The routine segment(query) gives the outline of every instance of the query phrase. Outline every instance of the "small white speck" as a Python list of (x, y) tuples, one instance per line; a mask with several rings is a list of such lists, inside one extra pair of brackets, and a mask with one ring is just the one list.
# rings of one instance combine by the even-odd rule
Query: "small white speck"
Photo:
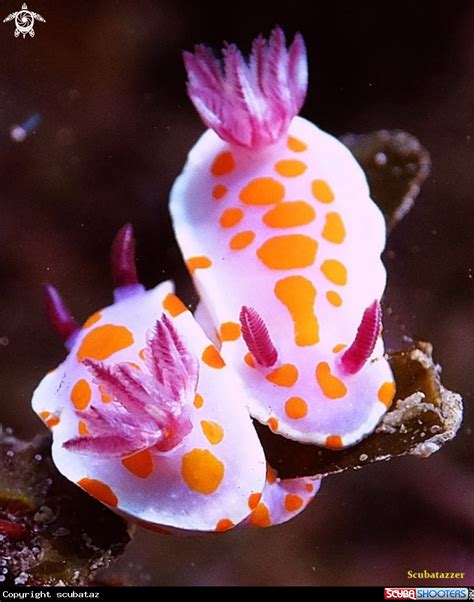
[(359, 458), (360, 461), (363, 462), (367, 460), (368, 459), (368, 455), (366, 454), (361, 454)]
[(377, 166), (382, 166), (386, 165), (387, 161), (387, 157), (385, 153), (381, 152), (380, 152), (375, 155), (374, 160)]

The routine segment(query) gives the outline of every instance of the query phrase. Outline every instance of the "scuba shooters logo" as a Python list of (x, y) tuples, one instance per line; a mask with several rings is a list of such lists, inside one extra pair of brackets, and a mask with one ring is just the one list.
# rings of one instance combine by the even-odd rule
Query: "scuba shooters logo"
[(417, 587), (413, 588), (407, 587), (391, 587), (389, 588), (384, 588), (384, 599), (387, 600), (474, 600), (474, 588), (462, 587)]

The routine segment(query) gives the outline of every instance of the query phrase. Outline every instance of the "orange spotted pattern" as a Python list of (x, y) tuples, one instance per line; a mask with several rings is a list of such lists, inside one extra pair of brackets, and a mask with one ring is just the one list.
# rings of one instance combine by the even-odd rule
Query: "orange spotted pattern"
[(242, 250), (248, 246), (254, 241), (255, 237), (255, 233), (249, 230), (240, 232), (233, 236), (229, 243), (229, 247), (233, 250)]
[(262, 495), (261, 493), (253, 493), (249, 496), (248, 501), (248, 505), (251, 510), (255, 509), (259, 503), (261, 499)]
[(297, 382), (298, 376), (298, 371), (296, 367), (292, 364), (283, 364), (265, 376), (269, 382), (282, 387), (291, 387)]
[(320, 362), (316, 368), (316, 379), (321, 389), (325, 396), (331, 399), (336, 399), (344, 397), (347, 392), (347, 388), (343, 382), (331, 373), (330, 367), (327, 362)]
[(203, 396), (198, 393), (195, 394), (194, 402), (194, 406), (198, 409), (199, 409), (203, 406), (204, 402)]
[(344, 242), (345, 237), (346, 233), (344, 224), (340, 215), (336, 212), (328, 212), (326, 215), (326, 219), (324, 227), (322, 233), (322, 237), (328, 241), (336, 244), (340, 244)]
[(221, 176), (226, 175), (230, 173), (234, 170), (236, 165), (235, 160), (233, 154), (229, 151), (224, 151), (217, 156), (213, 162), (211, 168), (211, 173), (215, 176)]
[(339, 261), (334, 259), (330, 259), (324, 261), (321, 266), (321, 270), (328, 280), (334, 284), (344, 286), (347, 282), (347, 271), (345, 266)]
[(209, 258), (202, 256), (193, 257), (189, 258), (186, 262), (189, 271), (192, 275), (198, 269), (206, 269), (212, 267), (212, 262)]
[(186, 306), (183, 303), (177, 296), (170, 292), (163, 301), (163, 307), (173, 318), (183, 313), (187, 310)]
[(85, 379), (81, 379), (75, 383), (71, 391), (70, 397), (73, 404), (77, 410), (84, 410), (89, 404), (91, 399), (92, 393), (91, 388), (89, 384)]
[(88, 435), (89, 433), (89, 431), (87, 425), (84, 421), (79, 421), (78, 426), (78, 434), (82, 436)]
[(118, 498), (108, 485), (99, 480), (84, 477), (78, 481), (78, 485), (90, 495), (107, 505), (114, 507), (118, 505)]
[(343, 446), (342, 438), (338, 435), (329, 435), (326, 439), (325, 443), (328, 448), (335, 449), (341, 449)]
[(130, 472), (136, 476), (143, 479), (151, 475), (153, 471), (153, 461), (151, 452), (148, 450), (144, 450), (126, 458), (122, 460), (123, 466)]
[(323, 180), (318, 180), (312, 181), (312, 193), (315, 198), (319, 201), (323, 203), (330, 203), (334, 201), (334, 194), (331, 188), (328, 183)]
[(235, 341), (240, 337), (241, 333), (241, 329), (240, 324), (233, 322), (226, 322), (221, 324), (220, 331), (220, 338), (222, 342)]
[(201, 427), (204, 434), (208, 441), (213, 445), (217, 445), (223, 440), (224, 436), (224, 430), (220, 425), (215, 422), (202, 420), (201, 423)]
[(206, 347), (202, 354), (202, 361), (209, 366), (213, 368), (220, 369), (224, 367), (225, 363), (221, 356), (219, 352), (214, 345), (210, 345)]
[(220, 225), (224, 228), (229, 228), (233, 227), (239, 223), (244, 217), (244, 211), (240, 208), (228, 208), (223, 211), (220, 217), (219, 221)]
[(329, 302), (330, 303), (335, 307), (340, 307), (342, 304), (342, 299), (340, 295), (335, 291), (330, 290), (326, 293), (326, 297)]
[(307, 167), (305, 163), (299, 160), (293, 159), (287, 159), (278, 161), (275, 165), (275, 169), (281, 176), (286, 177), (296, 177), (302, 175), (306, 171)]
[(214, 493), (220, 485), (224, 476), (224, 464), (208, 450), (198, 449), (194, 449), (182, 456), (181, 474), (184, 481), (190, 489), (199, 493), (206, 495)]
[(266, 225), (272, 228), (290, 228), (305, 225), (310, 223), (315, 219), (316, 215), (314, 208), (309, 204), (304, 201), (292, 201), (288, 202), (281, 202), (264, 214), (263, 221)]
[(242, 203), (249, 205), (265, 205), (277, 203), (283, 200), (285, 193), (285, 189), (283, 185), (273, 178), (267, 177), (262, 177), (250, 181), (241, 191), (239, 197)]
[(245, 354), (244, 359), (245, 362), (249, 367), (254, 368), (255, 368), (255, 360), (253, 356), (253, 355), (249, 352)]
[(42, 411), (39, 415), (43, 420), (48, 428), (51, 429), (56, 426), (60, 422), (60, 418), (58, 416), (47, 411)]
[(307, 415), (308, 410), (308, 406), (306, 402), (301, 398), (296, 396), (288, 399), (285, 404), (285, 411), (287, 416), (293, 420), (297, 420), (303, 418)]
[(102, 316), (100, 312), (97, 312), (92, 315), (84, 322), (83, 327), (85, 329), (90, 327), (96, 323), (100, 320)]
[(312, 282), (303, 276), (291, 276), (278, 281), (275, 286), (275, 296), (287, 307), (294, 324), (294, 329), (295, 343), (300, 346), (308, 346), (319, 342), (319, 327), (317, 319), (314, 313), (314, 305), (316, 297), (316, 290)]
[(270, 429), (274, 432), (278, 431), (278, 428), (279, 424), (277, 419), (273, 417), (271, 417), (267, 422), (268, 425)]
[(114, 354), (130, 346), (134, 343), (134, 339), (130, 330), (126, 327), (112, 324), (107, 324), (97, 327), (87, 333), (82, 340), (77, 353), (77, 359), (82, 362), (85, 358), (101, 361), (105, 360)]
[(378, 397), (379, 401), (383, 403), (388, 409), (391, 405), (395, 396), (396, 388), (394, 382), (384, 382), (380, 388), (378, 392)]
[(216, 525), (215, 530), (217, 532), (224, 532), (229, 530), (233, 528), (234, 524), (231, 520), (227, 518), (223, 518), (218, 521)]
[(227, 194), (228, 190), (226, 186), (221, 184), (219, 184), (213, 187), (212, 195), (214, 199), (214, 200), (218, 201), (225, 197), (226, 193)]
[(261, 527), (263, 528), (271, 526), (271, 520), (269, 510), (267, 506), (261, 502), (253, 509), (249, 519), (250, 524), (256, 527)]
[(289, 136), (288, 139), (287, 144), (288, 148), (294, 152), (302, 152), (306, 151), (308, 147), (307, 146), (304, 142), (292, 136)]
[(264, 265), (273, 270), (287, 270), (308, 267), (314, 263), (318, 246), (317, 242), (314, 238), (301, 234), (289, 234), (269, 238), (258, 248), (257, 255)]
[(303, 505), (303, 499), (299, 495), (293, 494), (286, 494), (284, 502), (285, 509), (289, 512), (295, 512), (299, 510)]

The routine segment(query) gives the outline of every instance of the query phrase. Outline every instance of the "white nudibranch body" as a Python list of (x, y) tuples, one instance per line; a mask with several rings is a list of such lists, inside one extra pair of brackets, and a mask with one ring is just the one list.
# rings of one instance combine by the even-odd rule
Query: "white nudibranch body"
[[(303, 101), (306, 87), (306, 57), (302, 40), (298, 35), (287, 51), (281, 30), (276, 29), (268, 44), (260, 37), (255, 43), (248, 65), (234, 46), (225, 49), (224, 68), (203, 47), (197, 47), (194, 55), (186, 54), (190, 96), (205, 122), (213, 128), (206, 131), (191, 150), (185, 167), (172, 188), (170, 207), (176, 236), (204, 307), (202, 312), (220, 336), (222, 357), (241, 377), (251, 415), (279, 434), (298, 441), (337, 449), (354, 444), (373, 431), (395, 396), (394, 380), (383, 350), (380, 302), (387, 278), (380, 256), (385, 246), (385, 225), (383, 216), (370, 197), (366, 178), (353, 156), (343, 144), (302, 117), (295, 116)], [(247, 138), (241, 130), (253, 132)]]

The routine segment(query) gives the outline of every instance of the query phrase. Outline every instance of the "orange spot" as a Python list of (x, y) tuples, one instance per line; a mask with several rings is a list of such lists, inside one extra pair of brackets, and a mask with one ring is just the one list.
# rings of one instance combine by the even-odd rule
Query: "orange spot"
[(339, 449), (343, 448), (343, 444), (342, 439), (339, 435), (331, 435), (326, 438), (326, 442), (325, 443), (328, 448), (335, 449)]
[(100, 312), (97, 312), (92, 315), (84, 322), (83, 327), (83, 328), (87, 328), (91, 326), (100, 320), (102, 316)]
[(225, 363), (218, 350), (212, 345), (208, 345), (210, 346), (206, 347), (202, 354), (202, 361), (208, 365), (213, 368), (219, 369), (224, 367)]
[(110, 403), (112, 400), (113, 399), (111, 395), (107, 393), (107, 391), (104, 385), (100, 384), (99, 387), (99, 391), (101, 395), (101, 399), (103, 403)]
[(303, 276), (291, 276), (277, 281), (274, 291), (276, 296), (287, 308), (294, 323), (294, 331), (295, 343), (300, 346), (307, 346), (315, 344), (319, 342), (319, 326), (318, 321), (314, 313), (314, 305), (316, 297), (316, 290), (312, 282)]
[(189, 258), (186, 262), (190, 274), (194, 274), (195, 270), (200, 269), (205, 269), (211, 267), (212, 262), (209, 258), (202, 256), (193, 257)]
[(59, 424), (60, 420), (58, 416), (54, 415), (47, 411), (40, 412), (40, 416), (43, 420), (48, 428), (51, 429), (58, 424)]
[(300, 509), (303, 505), (303, 499), (299, 495), (293, 494), (286, 494), (284, 502), (285, 509), (289, 512), (294, 512)]
[(290, 228), (308, 224), (315, 219), (316, 214), (312, 206), (304, 201), (291, 201), (289, 202), (281, 202), (267, 212), (263, 217), (263, 221), (267, 226), (275, 228)]
[(217, 184), (217, 185), (213, 187), (212, 195), (215, 200), (220, 200), (227, 194), (228, 190), (226, 186), (221, 184)]
[(278, 430), (278, 426), (279, 424), (277, 419), (273, 417), (271, 417), (267, 422), (268, 425), (270, 429), (274, 432), (275, 432)]
[(302, 152), (306, 151), (308, 147), (305, 143), (298, 139), (292, 136), (289, 136), (287, 142), (288, 148), (294, 152)]
[(248, 505), (251, 510), (255, 509), (257, 505), (258, 505), (260, 501), (262, 496), (261, 493), (253, 493), (249, 496), (248, 501)]
[(336, 399), (344, 397), (347, 393), (347, 389), (344, 383), (335, 376), (331, 374), (330, 365), (326, 362), (320, 362), (316, 368), (316, 379), (325, 396), (331, 399)]
[(215, 422), (201, 420), (201, 426), (202, 430), (205, 436), (212, 445), (216, 445), (220, 443), (224, 437), (224, 433), (223, 429), (220, 425)]
[(278, 478), (277, 472), (268, 464), (267, 463), (266, 476), (266, 480), (268, 484), (273, 485), (277, 480), (277, 476)]
[(129, 366), (135, 370), (140, 371), (142, 371), (142, 368), (137, 363), (133, 362), (127, 362), (128, 366)]
[(322, 232), (322, 237), (331, 242), (336, 244), (340, 244), (344, 241), (346, 233), (344, 224), (338, 212), (330, 212), (326, 214), (326, 220), (325, 225)]
[(303, 399), (299, 397), (291, 397), (286, 401), (285, 406), (285, 411), (288, 417), (292, 419), (297, 420), (303, 418), (307, 415), (308, 409), (307, 403)]
[(60, 420), (59, 416), (53, 415), (46, 421), (46, 424), (49, 429), (51, 429), (57, 425), (59, 424)]
[(237, 340), (240, 336), (241, 332), (241, 328), (239, 324), (232, 322), (226, 322), (221, 324), (220, 331), (220, 338), (222, 342), (231, 341)]
[(255, 233), (252, 231), (243, 231), (236, 234), (230, 241), (229, 245), (232, 250), (240, 250), (247, 247), (252, 243), (255, 238)]
[(328, 183), (323, 180), (314, 180), (312, 183), (312, 192), (315, 198), (319, 201), (323, 203), (331, 203), (334, 199), (334, 194)]
[(143, 450), (133, 455), (123, 459), (122, 462), (123, 466), (130, 472), (140, 478), (147, 478), (152, 473), (153, 469), (153, 461), (151, 452), (148, 450)]
[(224, 151), (218, 155), (214, 160), (211, 167), (211, 173), (215, 176), (220, 176), (225, 175), (231, 172), (235, 169), (236, 164), (233, 155), (230, 151)]
[[(163, 301), (163, 307), (173, 318), (183, 313), (187, 310), (186, 306), (183, 303), (177, 296), (170, 292)], [(141, 359), (145, 358), (140, 355)]]
[(239, 195), (240, 200), (245, 204), (250, 205), (265, 205), (280, 202), (285, 197), (285, 188), (280, 182), (270, 177), (264, 177), (251, 180), (241, 191)]
[(307, 267), (313, 264), (315, 260), (318, 245), (316, 240), (308, 236), (301, 234), (290, 234), (268, 238), (257, 251), (257, 255), (264, 265), (271, 269), (280, 270), (286, 270)]
[(70, 398), (72, 402), (77, 410), (83, 410), (87, 407), (90, 402), (92, 394), (91, 388), (89, 384), (85, 379), (81, 379), (75, 383), (72, 389), (70, 394)]
[(140, 359), (143, 361), (145, 361), (145, 355), (146, 349), (141, 349), (138, 354)]
[(337, 353), (341, 351), (347, 347), (347, 345), (345, 344), (338, 344), (334, 346), (332, 350), (335, 353)]
[(87, 478), (81, 478), (77, 484), (89, 494), (103, 503), (110, 506), (117, 506), (118, 502), (118, 498), (108, 485), (99, 480)]
[(253, 355), (249, 352), (244, 356), (244, 360), (247, 365), (252, 368), (255, 368), (255, 361)]
[(378, 392), (378, 398), (380, 402), (382, 402), (388, 409), (392, 403), (395, 396), (396, 389), (395, 387), (395, 383), (391, 382), (384, 382), (380, 388)]
[(342, 304), (342, 299), (340, 295), (335, 291), (330, 290), (326, 294), (327, 300), (334, 306), (339, 308)]
[(200, 394), (196, 393), (195, 395), (194, 402), (194, 406), (198, 409), (202, 407), (204, 402), (204, 400), (202, 396)]
[(263, 528), (271, 526), (271, 521), (269, 511), (267, 507), (264, 503), (260, 502), (253, 510), (249, 518), (250, 524), (256, 527), (261, 527)]
[(279, 367), (270, 373), (266, 375), (266, 379), (274, 384), (284, 387), (292, 387), (296, 382), (298, 378), (298, 371), (296, 367), (292, 364), (284, 364)]
[(224, 228), (230, 228), (238, 224), (244, 217), (244, 213), (242, 209), (238, 208), (228, 208), (223, 211), (220, 217), (219, 221), (220, 225)]
[(218, 521), (215, 528), (215, 531), (220, 532), (224, 532), (229, 530), (233, 528), (234, 524), (231, 520), (227, 518), (223, 518)]
[(182, 459), (181, 472), (183, 478), (189, 488), (202, 494), (210, 494), (217, 490), (224, 476), (224, 464), (209, 451), (201, 449), (195, 449), (183, 455)]
[(308, 482), (305, 486), (305, 488), (308, 493), (312, 493), (314, 489), (314, 488), (313, 484), (309, 483)]
[(296, 177), (302, 175), (306, 171), (307, 167), (305, 163), (301, 161), (293, 159), (283, 160), (278, 161), (275, 165), (275, 169), (281, 176), (286, 177)]
[(321, 266), (321, 270), (328, 280), (335, 284), (340, 285), (345, 285), (347, 282), (347, 271), (344, 265), (339, 261), (334, 259), (330, 259), (323, 262)]
[(106, 324), (97, 327), (90, 331), (83, 339), (77, 352), (77, 357), (80, 362), (87, 358), (101, 361), (106, 359), (117, 352), (130, 346), (135, 342), (132, 334), (127, 327), (110, 324)]
[(89, 431), (87, 425), (84, 421), (79, 421), (78, 426), (78, 431), (79, 435), (84, 436), (89, 434)]

